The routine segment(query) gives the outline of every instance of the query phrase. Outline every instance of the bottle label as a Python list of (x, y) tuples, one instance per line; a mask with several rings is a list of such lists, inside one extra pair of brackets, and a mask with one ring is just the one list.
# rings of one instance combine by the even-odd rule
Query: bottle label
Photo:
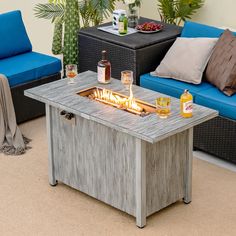
[(98, 78), (98, 82), (103, 83), (107, 82), (106, 81), (106, 69), (107, 68), (98, 66), (97, 68)]
[(188, 113), (188, 114), (193, 112), (193, 105), (192, 101), (186, 101), (188, 102), (184, 102), (183, 105), (183, 113)]
[(119, 32), (122, 33), (126, 30), (124, 29), (125, 27), (124, 26), (124, 22), (119, 22)]

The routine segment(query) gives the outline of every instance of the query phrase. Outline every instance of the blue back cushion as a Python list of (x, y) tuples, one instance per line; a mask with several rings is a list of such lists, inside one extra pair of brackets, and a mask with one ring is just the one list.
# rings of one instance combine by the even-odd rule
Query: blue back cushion
[(5, 14), (0, 14), (0, 59), (3, 58), (11, 57), (12, 56), (30, 51), (32, 51), (32, 46), (29, 39), (22, 19), (21, 12), (19, 11), (11, 11), (13, 12), (3, 13)]
[(181, 35), (181, 37), (187, 37), (191, 38), (196, 37), (202, 37), (217, 38), (221, 36), (221, 35), (224, 31), (224, 29), (221, 29), (211, 26), (198, 23), (189, 21), (186, 21), (183, 28)]

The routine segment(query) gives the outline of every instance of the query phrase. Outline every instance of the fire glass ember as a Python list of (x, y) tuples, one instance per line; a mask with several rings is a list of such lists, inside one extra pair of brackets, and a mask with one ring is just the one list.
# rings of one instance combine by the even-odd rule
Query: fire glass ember
[(93, 87), (78, 92), (77, 94), (84, 97), (88, 97), (89, 99), (97, 101), (117, 108), (134, 114), (142, 116), (146, 116), (150, 114), (151, 113), (155, 113), (157, 108), (153, 105), (140, 100), (134, 98), (133, 96), (132, 89), (130, 89), (130, 96), (127, 96), (113, 91), (98, 87)]

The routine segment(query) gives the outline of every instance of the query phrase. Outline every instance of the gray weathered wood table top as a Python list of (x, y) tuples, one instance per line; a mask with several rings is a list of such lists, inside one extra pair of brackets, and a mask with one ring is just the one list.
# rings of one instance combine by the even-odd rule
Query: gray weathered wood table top
[[(113, 79), (111, 83), (107, 85), (98, 84), (97, 79), (97, 74), (94, 72), (88, 71), (83, 73), (79, 74), (75, 84), (69, 85), (67, 80), (64, 79), (30, 89), (25, 91), (25, 95), (49, 105), (74, 113), (74, 114), (105, 125), (116, 130), (126, 133), (151, 143), (154, 143), (175, 134), (190, 128), (215, 117), (219, 114), (217, 111), (201, 106), (194, 104), (194, 112), (192, 118), (182, 118), (180, 115), (180, 103), (179, 99), (171, 98), (171, 115), (166, 119), (160, 119), (155, 113), (145, 117), (141, 117), (89, 99), (85, 97), (78, 96), (75, 92), (94, 86), (104, 87), (105, 88), (128, 95), (120, 81)], [(152, 104), (155, 104), (155, 99), (160, 96), (165, 96), (165, 95), (146, 89), (134, 85), (133, 88), (134, 97), (143, 100)]]

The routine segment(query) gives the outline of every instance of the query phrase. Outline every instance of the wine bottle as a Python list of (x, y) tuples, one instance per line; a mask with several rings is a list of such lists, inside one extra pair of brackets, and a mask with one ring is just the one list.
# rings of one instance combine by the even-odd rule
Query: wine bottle
[(119, 34), (123, 35), (126, 34), (127, 34), (128, 30), (128, 20), (125, 14), (123, 12), (119, 18), (119, 22), (118, 26)]
[(104, 49), (102, 52), (102, 60), (99, 61), (97, 66), (98, 82), (101, 83), (105, 84), (110, 83), (111, 79), (111, 64), (107, 59), (107, 53)]

